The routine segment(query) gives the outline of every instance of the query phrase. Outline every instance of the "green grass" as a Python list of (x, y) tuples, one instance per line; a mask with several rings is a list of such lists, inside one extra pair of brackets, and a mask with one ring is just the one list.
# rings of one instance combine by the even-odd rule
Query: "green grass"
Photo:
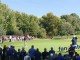
[[(59, 46), (64, 47), (69, 47), (71, 43), (71, 39), (55, 39), (57, 40), (51, 39), (53, 40), (49, 39), (35, 39), (33, 40), (28, 40), (26, 44), (27, 45), (25, 49), (27, 52), (31, 46), (32, 45), (34, 45), (35, 49), (38, 48), (39, 48), (41, 52), (45, 49), (43, 48), (47, 48), (48, 52), (52, 46), (56, 52), (57, 54), (59, 50), (58, 48)], [(24, 47), (24, 41), (20, 41), (10, 42), (7, 41), (2, 44), (0, 41), (0, 43), (1, 46), (8, 45), (6, 46), (14, 45), (17, 51), (18, 48), (22, 49), (20, 48)], [(80, 44), (80, 41), (78, 39), (78, 44)], [(79, 49), (78, 52), (80, 53)], [(62, 51), (62, 53), (63, 53), (63, 52)]]

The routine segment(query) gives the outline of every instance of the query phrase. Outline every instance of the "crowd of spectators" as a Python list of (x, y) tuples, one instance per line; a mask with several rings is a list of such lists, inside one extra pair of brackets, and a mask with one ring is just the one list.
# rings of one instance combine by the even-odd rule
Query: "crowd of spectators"
[(34, 37), (28, 35), (26, 36), (18, 36), (11, 35), (7, 36), (0, 36), (0, 40), (3, 44), (4, 42), (9, 40), (9, 42), (19, 41), (24, 40), (32, 40)]
[(63, 55), (64, 54), (60, 53), (56, 54), (54, 49), (53, 48), (52, 46), (51, 48), (48, 52), (46, 48), (45, 47), (43, 52), (41, 52), (40, 53), (39, 48), (35, 49), (33, 44), (27, 53), (24, 48), (20, 49), (19, 48), (17, 52), (15, 49), (15, 46), (12, 46), (12, 45), (9, 47), (5, 45), (4, 46), (2, 49), (0, 46), (0, 60), (80, 60), (80, 57), (78, 53), (76, 51), (75, 53), (75, 48), (71, 46), (73, 45), (70, 46), (70, 47), (68, 51), (66, 51), (68, 52)]

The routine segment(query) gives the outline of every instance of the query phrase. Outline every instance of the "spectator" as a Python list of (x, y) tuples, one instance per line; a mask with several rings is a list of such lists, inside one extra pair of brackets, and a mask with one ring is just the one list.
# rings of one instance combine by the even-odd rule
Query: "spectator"
[(75, 52), (75, 48), (71, 43), (69, 50), (68, 51), (71, 58), (72, 58)]
[(11, 60), (17, 60), (17, 51), (16, 51), (14, 46), (12, 46), (12, 51), (11, 56)]
[(79, 53), (75, 52), (72, 58), (74, 60), (76, 60), (76, 58), (78, 54)]
[(27, 39), (25, 35), (24, 38), (24, 49), (26, 46), (27, 40), (26, 42)]
[(56, 53), (54, 56), (54, 60), (59, 60), (58, 57), (58, 55)]
[(58, 59), (60, 60), (64, 60), (64, 58), (60, 52), (58, 55)]
[(8, 46), (4, 45), (3, 49), (3, 53), (2, 60), (5, 60), (5, 56), (7, 48), (6, 47)]
[(18, 49), (17, 56), (17, 60), (21, 60), (21, 53), (20, 49)]
[(9, 59), (12, 60), (13, 57), (12, 56), (13, 50), (13, 46), (11, 45), (9, 49)]
[(76, 60), (80, 60), (80, 57), (78, 53), (76, 56)]
[(12, 38), (12, 36), (9, 36), (9, 42), (11, 42)]
[(5, 39), (2, 35), (2, 43), (3, 43)]
[(5, 52), (4, 56), (5, 56), (4, 60), (9, 60), (9, 47), (7, 45)]
[(44, 48), (44, 52), (42, 52), (42, 56), (43, 60), (47, 59), (45, 58), (49, 56), (49, 51), (48, 53), (46, 48)]
[(21, 55), (21, 59), (24, 60), (24, 56), (26, 56), (26, 52), (24, 48), (22, 48)]
[(2, 60), (2, 48), (0, 46), (0, 60)]
[(25, 56), (24, 55), (24, 60), (31, 60), (30, 56), (29, 56), (27, 52)]
[(35, 60), (41, 60), (41, 53), (38, 48), (37, 48), (35, 52)]
[(46, 56), (45, 60), (49, 60), (49, 56)]
[(35, 51), (34, 46), (33, 44), (29, 50), (29, 55), (31, 58), (31, 60), (35, 60)]
[(54, 56), (52, 52), (49, 57), (49, 60), (54, 60)]
[[(44, 48), (44, 51), (43, 51), (41, 56), (41, 53), (37, 47), (36, 51), (34, 48), (34, 46), (33, 44), (29, 50), (29, 56), (28, 53), (27, 54), (24, 48), (23, 47), (21, 52), (19, 48), (17, 53), (17, 51), (16, 51), (14, 46), (10, 45), (12, 46), (9, 47), (5, 45), (4, 44), (3, 50), (0, 46), (0, 60), (76, 60), (80, 60), (80, 57), (78, 53), (74, 51), (76, 50), (75, 49), (74, 46), (70, 45), (70, 47), (68, 51), (68, 53), (66, 53), (63, 57), (61, 53), (57, 54), (59, 55), (55, 54), (55, 51), (54, 51), (52, 46), (51, 49), (48, 53), (46, 48)], [(40, 58), (42, 57), (42, 59)]]
[(50, 52), (49, 50), (49, 55), (53, 54), (54, 56), (55, 52), (56, 51), (54, 51), (52, 46)]
[(71, 57), (67, 54), (65, 55), (64, 56), (64, 60), (71, 60)]

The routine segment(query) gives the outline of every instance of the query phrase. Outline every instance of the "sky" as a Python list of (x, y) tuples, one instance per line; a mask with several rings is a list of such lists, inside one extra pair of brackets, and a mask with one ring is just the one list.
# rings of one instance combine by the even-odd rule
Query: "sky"
[(10, 8), (16, 11), (28, 13), (26, 14), (32, 14), (38, 17), (40, 17), (47, 14), (48, 12), (52, 12), (54, 15), (59, 16), (67, 14), (75, 13), (79, 15), (80, 17), (80, 0), (1, 0), (2, 3), (4, 3)]

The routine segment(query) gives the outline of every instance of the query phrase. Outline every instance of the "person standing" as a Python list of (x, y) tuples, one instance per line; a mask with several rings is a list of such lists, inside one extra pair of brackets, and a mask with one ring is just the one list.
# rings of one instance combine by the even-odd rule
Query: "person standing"
[(35, 52), (35, 60), (41, 60), (41, 53), (38, 48), (37, 48)]
[(24, 49), (26, 46), (26, 39), (27, 39), (25, 35), (24, 37)]
[(72, 44), (75, 48), (77, 45), (77, 36), (75, 34), (72, 39)]
[(31, 60), (31, 58), (28, 54), (27, 52), (25, 56), (24, 55), (24, 60)]
[(68, 50), (69, 55), (72, 59), (75, 52), (75, 47), (71, 44)]
[(29, 50), (29, 55), (31, 58), (31, 60), (35, 60), (35, 53), (36, 49), (35, 51), (34, 46), (33, 44)]
[(9, 36), (9, 42), (11, 42), (12, 38), (12, 36)]
[(18, 49), (17, 56), (17, 60), (21, 60), (21, 53), (20, 49)]
[(49, 56), (51, 54), (55, 55), (55, 50), (54, 52), (53, 48), (52, 46), (50, 51), (49, 52)]
[(59, 59), (57, 60), (64, 60), (64, 55), (63, 57), (61, 53), (59, 53), (57, 58)]
[(4, 40), (4, 36), (2, 36), (2, 43), (3, 43), (5, 39)]
[(26, 52), (24, 46), (21, 51), (21, 60), (24, 60), (24, 56), (26, 56)]
[(2, 60), (2, 47), (0, 45), (0, 60)]
[(42, 51), (42, 56), (43, 60), (45, 60), (47, 57), (48, 59), (49, 53), (45, 47), (43, 53)]

